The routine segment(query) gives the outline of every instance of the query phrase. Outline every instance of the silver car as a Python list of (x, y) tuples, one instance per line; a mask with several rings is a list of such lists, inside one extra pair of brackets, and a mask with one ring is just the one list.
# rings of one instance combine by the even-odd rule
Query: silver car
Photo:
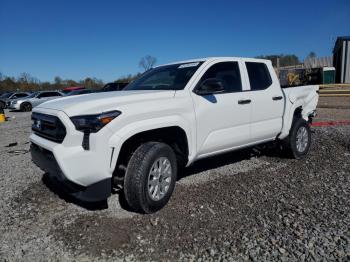
[(31, 111), (33, 107), (50, 100), (56, 99), (64, 96), (64, 94), (58, 91), (40, 91), (32, 94), (22, 99), (17, 99), (10, 102), (9, 108), (11, 109), (23, 111)]
[(11, 101), (17, 99), (28, 97), (31, 94), (28, 92), (17, 92), (13, 93), (6, 93), (1, 96), (0, 97), (0, 108), (7, 108), (10, 104)]

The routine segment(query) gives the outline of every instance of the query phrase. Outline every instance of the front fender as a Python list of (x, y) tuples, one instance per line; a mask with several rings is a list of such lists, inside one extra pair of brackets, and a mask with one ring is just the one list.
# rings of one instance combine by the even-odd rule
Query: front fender
[(124, 142), (133, 136), (139, 133), (156, 129), (175, 126), (182, 128), (185, 131), (188, 143), (189, 155), (189, 160), (194, 154), (194, 139), (192, 139), (192, 134), (190, 124), (185, 122), (180, 116), (173, 115), (175, 116), (168, 116), (137, 121), (124, 126), (113, 134), (109, 140), (108, 144), (110, 148), (113, 148), (113, 154), (111, 157), (110, 168), (112, 173), (115, 168), (119, 153)]

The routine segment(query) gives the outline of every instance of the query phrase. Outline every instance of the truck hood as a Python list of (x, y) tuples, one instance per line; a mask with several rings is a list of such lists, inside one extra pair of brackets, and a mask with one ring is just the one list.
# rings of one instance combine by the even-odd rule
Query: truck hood
[(155, 101), (160, 99), (169, 98), (173, 97), (175, 94), (175, 90), (155, 90), (140, 90), (136, 91), (118, 91), (98, 93), (79, 95), (60, 98), (40, 104), (37, 108), (58, 110), (65, 112), (69, 116), (84, 115), (91, 114), (95, 114), (105, 112), (113, 110), (118, 110), (118, 106), (135, 103), (146, 100), (150, 101), (151, 100)]

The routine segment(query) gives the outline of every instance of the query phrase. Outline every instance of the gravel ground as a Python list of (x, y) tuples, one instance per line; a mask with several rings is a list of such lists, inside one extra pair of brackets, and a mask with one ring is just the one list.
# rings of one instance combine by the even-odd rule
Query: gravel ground
[[(33, 165), (30, 160), (28, 137), (30, 130), (30, 113), (7, 113), (11, 120), (0, 125), (0, 260), (9, 261), (66, 261), (167, 260), (199, 261), (216, 260), (289, 261), (350, 260), (350, 126), (313, 128), (313, 144), (308, 158), (301, 161), (282, 158), (273, 150), (257, 148), (240, 151), (204, 160), (182, 171), (173, 196), (168, 205), (158, 213), (150, 215), (140, 215), (128, 212), (120, 206), (118, 194), (113, 195), (108, 202), (90, 206), (83, 206), (63, 196), (53, 193), (43, 176), (43, 172)], [(323, 118), (332, 118), (328, 111), (322, 111)], [(341, 119), (349, 119), (346, 112)], [(13, 142), (19, 143), (10, 147), (6, 147)]]
[(315, 121), (325, 121), (344, 120), (350, 120), (350, 109), (346, 109), (330, 108), (318, 108), (317, 111), (317, 119), (316, 117)]
[(350, 98), (349, 96), (347, 97), (320, 97), (319, 100), (318, 107), (321, 108), (335, 108), (346, 109), (350, 109)]
[(319, 100), (317, 112), (317, 117), (314, 121), (346, 120), (350, 120), (350, 97), (320, 97)]

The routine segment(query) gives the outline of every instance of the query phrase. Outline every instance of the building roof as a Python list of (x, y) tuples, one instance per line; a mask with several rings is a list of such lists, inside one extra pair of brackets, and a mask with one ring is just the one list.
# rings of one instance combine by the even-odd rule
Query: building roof
[(350, 36), (339, 36), (339, 38), (338, 36), (334, 46), (333, 53), (337, 52), (340, 47), (341, 47), (341, 43), (344, 41), (350, 41)]
[(350, 36), (339, 36), (341, 37), (337, 37), (337, 42), (338, 40), (342, 41), (346, 40), (350, 40)]

